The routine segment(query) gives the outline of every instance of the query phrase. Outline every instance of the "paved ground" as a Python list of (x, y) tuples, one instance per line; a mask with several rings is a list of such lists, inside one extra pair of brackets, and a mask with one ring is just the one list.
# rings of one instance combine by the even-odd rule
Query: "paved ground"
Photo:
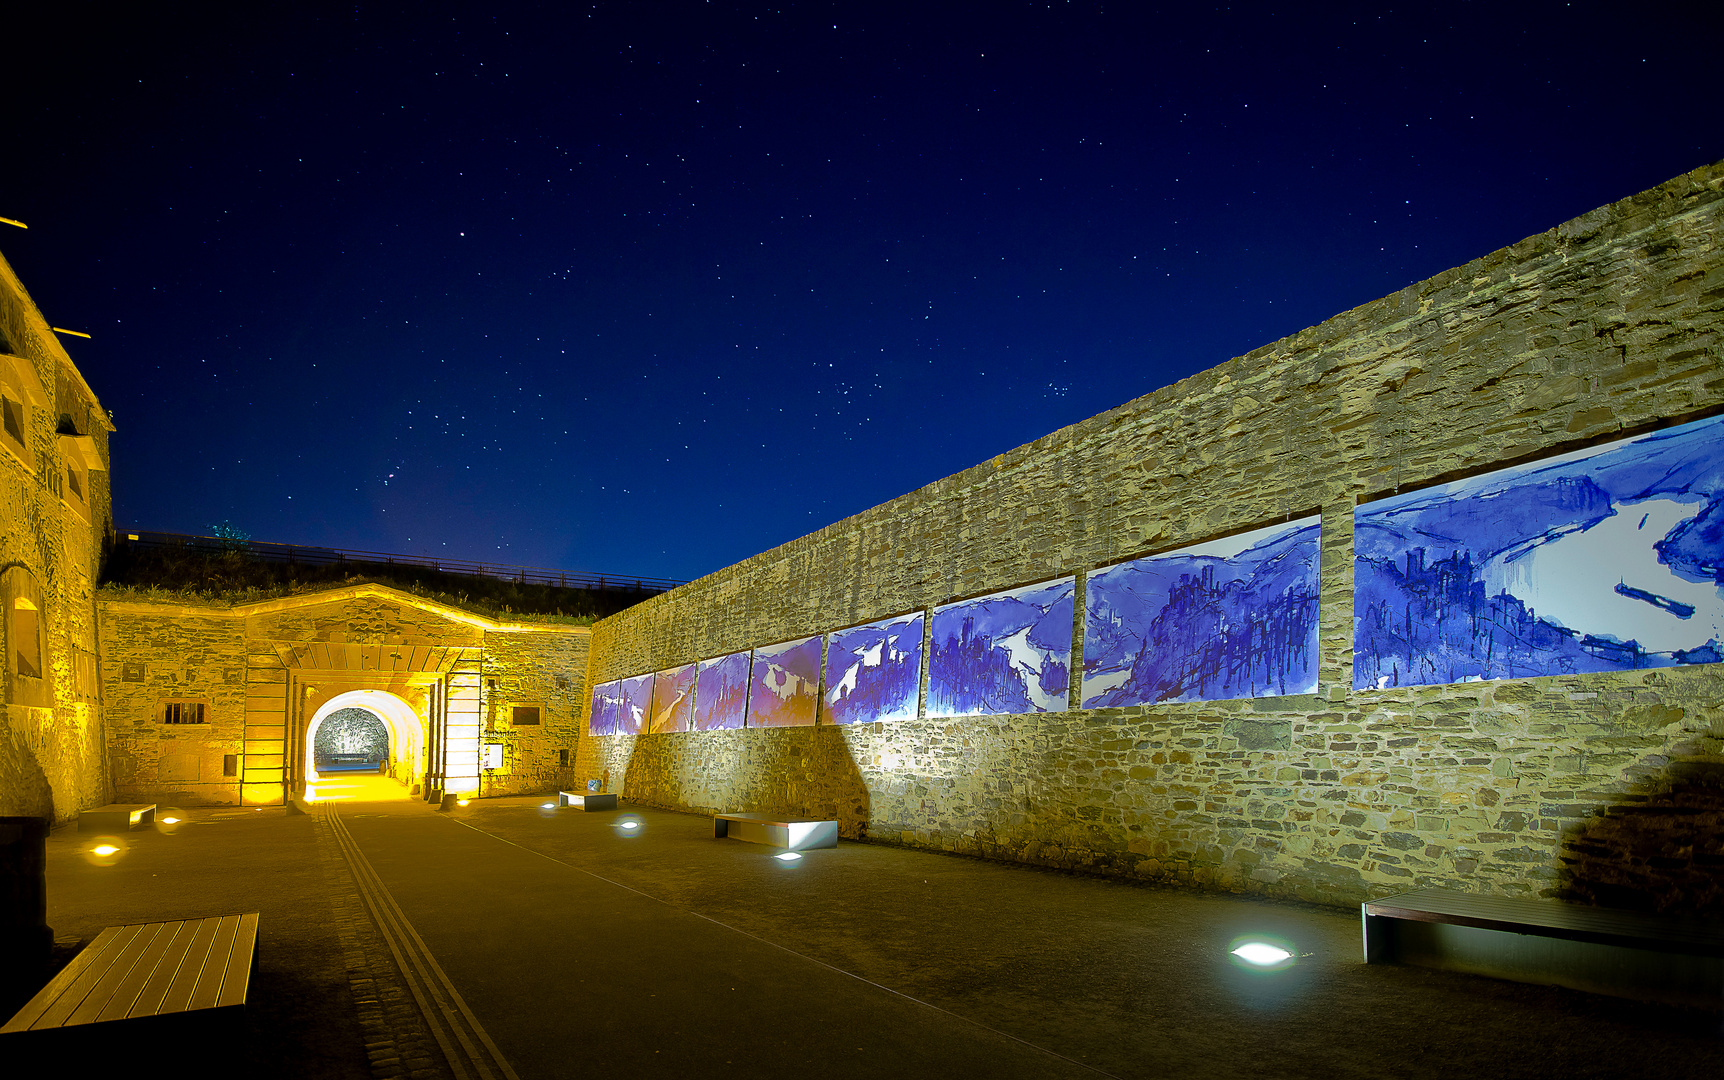
[[(1664, 1077), (1716, 1077), (1724, 1067), (1719, 1016), (1437, 972), (1361, 964), (1356, 913), (1127, 885), (867, 844), (845, 844), (786, 865), (756, 845), (712, 839), (709, 819), (628, 807), (618, 814), (541, 809), (539, 800), (504, 798), (441, 814), (416, 801), (337, 801), (310, 817), (267, 811), (195, 811), (176, 834), (134, 833), (129, 851), (109, 867), (86, 862), (77, 832), (61, 829), (50, 841), (50, 921), (59, 935), (88, 939), (110, 923), (261, 910), (260, 971), (253, 998), (249, 1075), (306, 1077), (481, 1076), (480, 1065), (527, 1080), (592, 1073), (650, 1077), (963, 1076), (1014, 1077), (1616, 1077), (1654, 1071)], [(1273, 934), (1298, 946), (1300, 963), (1277, 974), (1242, 971), (1226, 959), (1233, 938), (1246, 934)]]

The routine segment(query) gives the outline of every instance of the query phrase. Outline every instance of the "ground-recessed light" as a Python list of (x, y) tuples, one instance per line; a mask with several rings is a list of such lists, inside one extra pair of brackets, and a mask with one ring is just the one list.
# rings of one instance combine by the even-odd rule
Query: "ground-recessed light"
[(1235, 940), (1230, 954), (1236, 964), (1254, 969), (1267, 970), (1289, 966), (1297, 956), (1290, 944), (1263, 937), (1244, 937)]
[(625, 821), (620, 823), (619, 827), (626, 830), (633, 830), (638, 828), (638, 822), (632, 821)]
[(119, 850), (117, 846), (106, 844), (101, 844), (93, 848), (92, 852), (99, 856), (106, 857), (116, 854)]
[(803, 856), (798, 852), (792, 851), (788, 851), (775, 855), (774, 858), (787, 863), (799, 861)]
[(541, 805), (543, 809), (556, 809), (557, 804), (553, 802), (548, 802)]
[(180, 819), (176, 817), (168, 816), (170, 817), (164, 817), (160, 819), (164, 824), (174, 824), (178, 823)]

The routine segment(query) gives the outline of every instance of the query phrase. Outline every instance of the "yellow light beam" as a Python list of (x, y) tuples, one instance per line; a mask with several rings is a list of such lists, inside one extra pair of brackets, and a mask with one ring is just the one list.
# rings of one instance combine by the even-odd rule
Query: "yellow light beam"
[(4, 217), (0, 217), (0, 221), (23, 229), (29, 229), (26, 224), (18, 220)]
[(90, 334), (83, 332), (56, 327), (49, 327), (53, 332), (75, 336), (87, 339), (91, 338)]

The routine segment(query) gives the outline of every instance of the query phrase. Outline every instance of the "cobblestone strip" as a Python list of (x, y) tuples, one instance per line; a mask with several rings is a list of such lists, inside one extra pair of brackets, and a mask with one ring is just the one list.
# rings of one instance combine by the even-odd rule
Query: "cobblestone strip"
[(373, 1078), (380, 1080), (456, 1080), (429, 1031), (380, 932), (359, 897), (356, 883), (323, 813), (317, 813), (316, 832), (319, 856), (331, 901), (357, 1016), (362, 1029)]

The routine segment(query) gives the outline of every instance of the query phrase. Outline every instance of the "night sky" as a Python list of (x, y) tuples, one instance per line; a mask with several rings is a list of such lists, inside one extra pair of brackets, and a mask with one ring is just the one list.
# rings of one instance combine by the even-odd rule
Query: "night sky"
[(429, 3), (400, 12), (366, 4), (178, 16), (149, 9), (10, 16), (0, 213), (30, 228), (0, 227), (0, 246), (52, 324), (93, 334), (62, 341), (113, 415), (116, 525), (200, 533), (225, 520), (257, 539), (692, 579), (1724, 155), (1709, 5), (1460, 4), (1389, 10), (1067, 4), (606, 4), (493, 10)]

